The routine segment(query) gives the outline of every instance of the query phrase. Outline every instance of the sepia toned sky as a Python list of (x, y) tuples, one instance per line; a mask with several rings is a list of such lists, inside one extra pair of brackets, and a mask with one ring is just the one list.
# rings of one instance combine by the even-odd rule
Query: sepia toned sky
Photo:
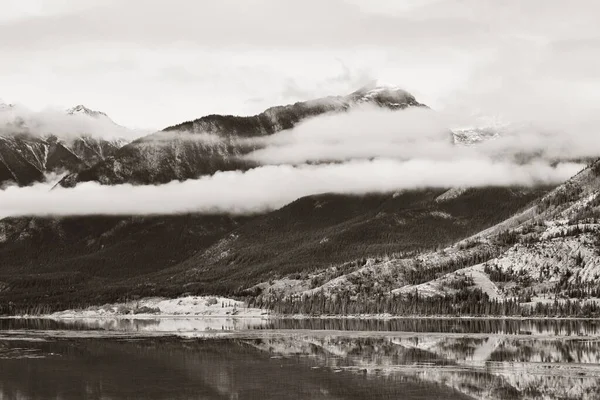
[(563, 119), (596, 126), (593, 112), (600, 97), (600, 3), (594, 0), (369, 0), (316, 0), (294, 1), (269, 0), (0, 0), (0, 99), (39, 110), (48, 107), (66, 108), (80, 103), (105, 112), (119, 123), (134, 128), (160, 128), (213, 113), (250, 115), (274, 105), (328, 95), (347, 94), (374, 79), (403, 87), (436, 110), (453, 112), (457, 115), (498, 115), (510, 119)]

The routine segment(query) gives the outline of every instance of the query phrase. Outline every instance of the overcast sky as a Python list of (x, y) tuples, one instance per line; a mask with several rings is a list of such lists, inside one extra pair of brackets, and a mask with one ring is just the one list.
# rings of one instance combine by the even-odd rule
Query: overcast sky
[(399, 85), (436, 110), (459, 110), (463, 113), (499, 114), (513, 118), (531, 107), (533, 115), (557, 115), (557, 110), (578, 121), (589, 118), (600, 97), (600, 3), (595, 0), (566, 1), (560, 0), (309, 0), (299, 1), (261, 0), (0, 0), (0, 99), (39, 110), (49, 106), (68, 107), (81, 103), (109, 114), (117, 123), (138, 128), (159, 128), (212, 113), (241, 114), (257, 113), (268, 106), (332, 94), (347, 94), (374, 78)]

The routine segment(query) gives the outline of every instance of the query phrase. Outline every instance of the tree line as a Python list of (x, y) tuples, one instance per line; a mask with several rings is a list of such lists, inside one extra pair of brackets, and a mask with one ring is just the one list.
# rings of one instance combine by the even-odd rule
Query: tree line
[(405, 295), (382, 295), (375, 298), (363, 295), (352, 296), (348, 293), (333, 295), (318, 293), (311, 295), (276, 297), (259, 297), (246, 299), (249, 306), (269, 309), (277, 313), (286, 315), (299, 314), (310, 316), (333, 315), (386, 314), (398, 316), (431, 315), (509, 316), (520, 316), (527, 317), (531, 316), (548, 317), (568, 316), (577, 317), (600, 317), (600, 307), (594, 302), (583, 302), (569, 300), (540, 303), (530, 306), (525, 306), (520, 303), (526, 299), (522, 298), (500, 299), (492, 299), (479, 289), (465, 289), (451, 295), (429, 297), (423, 296), (416, 292)]

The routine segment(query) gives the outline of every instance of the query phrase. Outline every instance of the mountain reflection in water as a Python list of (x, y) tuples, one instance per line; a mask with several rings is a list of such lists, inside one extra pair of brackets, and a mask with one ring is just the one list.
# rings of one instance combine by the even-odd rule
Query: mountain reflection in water
[[(263, 321), (256, 325), (241, 324), (244, 328), (236, 333), (230, 332), (224, 323), (225, 336), (209, 334), (186, 338), (168, 334), (147, 336), (143, 335), (115, 336), (110, 329), (135, 333), (161, 326), (155, 320), (131, 321), (105, 327), (72, 321), (64, 322), (45, 320), (0, 320), (0, 399), (93, 398), (121, 399), (130, 398), (165, 399), (455, 399), (600, 399), (600, 342), (595, 321), (405, 320), (376, 321), (354, 320), (315, 320)], [(352, 328), (379, 328), (379, 332), (352, 331)], [(404, 328), (405, 332), (392, 332), (393, 327)]]
[[(280, 357), (275, 353), (260, 350), (254, 344), (236, 340), (218, 339), (185, 340), (170, 338), (147, 338), (132, 340), (94, 339), (53, 340), (42, 342), (7, 342), (0, 347), (0, 398), (13, 399), (45, 399), (49, 398), (72, 399), (98, 398), (121, 399), (130, 398), (155, 399), (391, 399), (400, 397), (408, 399), (468, 399), (457, 391), (442, 384), (423, 382), (417, 378), (400, 375), (378, 376), (350, 370), (320, 366), (318, 360), (305, 356)], [(28, 350), (20, 358), (14, 349)], [(37, 358), (30, 358), (33, 353)]]
[(226, 318), (193, 318), (178, 317), (174, 318), (148, 318), (138, 319), (116, 318), (84, 318), (56, 320), (50, 319), (0, 319), (0, 331), (15, 329), (46, 330), (96, 330), (134, 332), (183, 332), (261, 330), (324, 330), (347, 331), (440, 333), (473, 334), (536, 335), (573, 336), (600, 336), (600, 320), (555, 319), (453, 319), (413, 318), (381, 319), (316, 319), (306, 318), (300, 319)]

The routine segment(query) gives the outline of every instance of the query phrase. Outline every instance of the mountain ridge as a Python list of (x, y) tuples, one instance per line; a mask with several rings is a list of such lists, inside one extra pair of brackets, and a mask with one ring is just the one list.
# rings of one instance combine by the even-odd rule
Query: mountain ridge
[[(261, 113), (251, 116), (218, 115), (214, 114), (168, 127), (163, 130), (133, 141), (119, 150), (114, 156), (85, 170), (66, 176), (59, 184), (65, 187), (72, 187), (81, 182), (94, 181), (107, 185), (126, 183), (139, 184), (158, 184), (176, 180), (193, 179), (219, 171), (246, 170), (260, 165), (254, 161), (243, 159), (243, 155), (255, 150), (258, 146), (242, 139), (267, 136), (288, 129), (309, 118), (330, 113), (343, 112), (362, 103), (393, 110), (398, 110), (410, 107), (427, 107), (420, 103), (410, 93), (398, 88), (376, 87), (365, 87), (346, 96), (333, 96), (282, 106), (271, 107)], [(220, 140), (214, 141), (202, 140), (200, 134), (217, 135)]]

